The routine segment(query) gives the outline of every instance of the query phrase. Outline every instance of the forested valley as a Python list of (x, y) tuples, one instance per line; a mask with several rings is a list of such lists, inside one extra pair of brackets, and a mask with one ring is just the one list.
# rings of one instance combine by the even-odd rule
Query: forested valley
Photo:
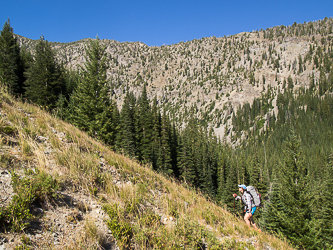
[[(234, 108), (230, 116), (232, 125), (224, 134), (231, 134), (233, 144), (227, 143), (223, 138), (216, 136), (212, 127), (205, 126), (205, 120), (196, 117), (197, 106), (193, 105), (188, 111), (188, 122), (183, 126), (178, 126), (171, 112), (167, 112), (163, 105), (158, 105), (157, 97), (149, 101), (145, 84), (138, 98), (127, 88), (121, 109), (113, 99), (114, 89), (108, 85), (107, 69), (108, 61), (105, 49), (98, 38), (90, 41), (86, 49), (86, 63), (76, 71), (66, 69), (58, 60), (48, 41), (42, 37), (36, 45), (34, 54), (18, 46), (9, 21), (4, 25), (0, 38), (0, 81), (7, 89), (9, 93), (25, 101), (35, 103), (59, 118), (73, 124), (93, 137), (105, 143), (116, 152), (122, 153), (159, 172), (176, 179), (189, 189), (197, 189), (216, 203), (241, 216), (243, 205), (235, 201), (231, 194), (239, 192), (237, 184), (253, 185), (257, 188), (262, 198), (262, 205), (255, 218), (260, 228), (289, 240), (298, 249), (331, 249), (333, 245), (333, 198), (331, 194), (333, 185), (333, 38), (325, 41), (325, 45), (310, 53), (308, 61), (315, 60), (316, 67), (320, 72), (320, 78), (309, 77), (310, 82), (307, 86), (295, 87), (296, 83), (291, 78), (281, 83), (282, 88), (277, 89), (268, 85), (259, 98)], [(275, 97), (277, 110), (272, 104)]]

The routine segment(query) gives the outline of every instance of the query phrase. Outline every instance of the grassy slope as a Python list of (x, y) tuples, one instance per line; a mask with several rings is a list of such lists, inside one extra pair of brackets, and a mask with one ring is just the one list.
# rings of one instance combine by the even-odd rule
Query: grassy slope
[[(178, 183), (153, 171), (122, 155), (114, 153), (106, 146), (96, 141), (71, 125), (55, 118), (34, 106), (16, 101), (7, 94), (1, 93), (1, 121), (0, 126), (12, 126), (19, 150), (14, 157), (19, 164), (11, 164), (2, 160), (1, 165), (9, 169), (35, 167), (48, 173), (61, 182), (64, 190), (80, 190), (90, 196), (104, 206), (111, 218), (107, 223), (117, 240), (117, 245), (121, 248), (128, 246), (138, 249), (152, 248), (177, 249), (199, 249), (206, 244), (209, 249), (220, 249), (224, 247), (234, 249), (267, 249), (268, 245), (276, 249), (290, 249), (287, 243), (265, 233), (260, 234), (246, 226), (244, 222), (208, 200), (193, 190), (188, 190)], [(3, 149), (9, 144), (5, 134), (1, 133), (1, 155), (5, 154)], [(38, 142), (36, 136), (47, 138), (48, 144)]]

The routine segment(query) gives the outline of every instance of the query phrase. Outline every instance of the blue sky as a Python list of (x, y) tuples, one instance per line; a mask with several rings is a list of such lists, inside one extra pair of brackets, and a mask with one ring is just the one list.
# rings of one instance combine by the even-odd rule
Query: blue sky
[(160, 46), (164, 44), (173, 44), (190, 40), (213, 36), (220, 37), (234, 34), (244, 31), (248, 31), (280, 25), (290, 25), (294, 22), (302, 23), (333, 16), (333, 0), (304, 0), (256, 1), (192, 0), (171, 0), (167, 1), (149, 0), (145, 1), (135, 0), (131, 1), (71, 0), (8, 0), (1, 3), (0, 14), (0, 29), (9, 17), (15, 33), (33, 39), (38, 39), (42, 34), (47, 41), (62, 42), (70, 42), (89, 37), (93, 39), (97, 35), (102, 39), (113, 39), (121, 42), (128, 41), (140, 41), (150, 46)]

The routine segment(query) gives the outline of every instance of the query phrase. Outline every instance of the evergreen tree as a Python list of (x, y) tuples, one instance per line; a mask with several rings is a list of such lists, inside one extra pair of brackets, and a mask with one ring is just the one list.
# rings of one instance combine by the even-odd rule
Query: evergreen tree
[(54, 110), (54, 114), (61, 119), (66, 120), (69, 114), (68, 113), (67, 105), (68, 105), (67, 101), (63, 94), (60, 94), (58, 101), (56, 103), (56, 109)]
[(65, 78), (65, 87), (64, 92), (62, 92), (59, 96), (59, 98), (56, 103), (56, 107), (53, 112), (56, 115), (61, 119), (70, 121), (71, 117), (71, 116), (74, 112), (74, 105), (69, 105), (71, 97), (74, 92), (75, 91), (80, 80), (80, 76), (78, 72), (76, 71), (68, 70), (64, 72)]
[(271, 202), (268, 206), (265, 216), (266, 228), (282, 234), (295, 244), (298, 248), (303, 248), (309, 244), (310, 240), (308, 236), (309, 230), (310, 213), (309, 206), (309, 201), (307, 198), (308, 191), (307, 186), (308, 181), (306, 165), (304, 161), (303, 154), (300, 147), (300, 141), (292, 130), (292, 133), (286, 143), (285, 150), (285, 161), (280, 168), (279, 181), (277, 185), (277, 190), (274, 190), (271, 198)]
[(329, 161), (325, 170), (325, 174), (322, 181), (320, 186), (318, 188), (318, 194), (313, 198), (313, 202), (312, 206), (315, 208), (313, 212), (314, 213), (314, 217), (311, 223), (311, 234), (314, 238), (312, 246), (311, 244), (311, 249), (333, 249), (333, 218), (332, 214), (333, 208), (333, 199), (332, 195), (333, 185), (333, 154), (330, 155)]
[(289, 74), (288, 81), (288, 88), (291, 92), (292, 91), (294, 86), (293, 81), (290, 75)]
[(136, 145), (135, 131), (134, 108), (135, 106), (133, 101), (134, 97), (133, 94), (128, 91), (127, 91), (122, 108), (120, 114), (120, 127), (118, 135), (117, 133), (117, 138), (116, 147), (117, 151), (122, 152), (129, 156), (130, 157), (135, 157), (137, 152)]
[(77, 87), (80, 81), (80, 75), (78, 71), (74, 70), (67, 70), (65, 73), (65, 78), (66, 86), (65, 91), (66, 92), (62, 93), (66, 99), (67, 100), (69, 100), (71, 95), (73, 94)]
[(141, 154), (140, 158), (143, 162), (148, 163), (146, 162), (151, 162), (152, 156), (152, 140), (151, 142), (153, 130), (152, 125), (152, 117), (151, 110), (149, 105), (149, 101), (147, 95), (146, 86), (145, 84), (141, 95), (141, 96), (138, 108), (138, 123), (139, 121), (137, 134), (138, 138), (138, 146), (140, 150)]
[(113, 132), (115, 141), (114, 142), (115, 147), (116, 147), (117, 139), (118, 135), (120, 131), (121, 126), (120, 125), (120, 113), (118, 109), (116, 102), (113, 106), (112, 119), (112, 120), (114, 124), (113, 128), (114, 130)]
[(177, 159), (178, 159), (179, 141), (178, 131), (177, 130), (175, 124), (173, 124), (172, 127), (171, 139), (170, 143), (171, 151), (171, 161), (173, 172), (173, 173), (177, 179), (178, 178), (180, 174), (179, 171)]
[(236, 213), (239, 211), (239, 204), (235, 205), (235, 200), (233, 196), (231, 195), (234, 193), (238, 193), (238, 184), (240, 183), (237, 183), (237, 167), (235, 163), (231, 163), (229, 167), (228, 175), (226, 179), (225, 186), (222, 197), (223, 203), (227, 205), (228, 210), (233, 212)]
[(28, 69), (26, 73), (27, 80), (26, 81), (26, 97), (30, 100), (37, 104), (46, 107), (49, 111), (56, 107), (56, 103), (58, 100), (60, 94), (65, 91), (65, 81), (63, 73), (63, 69), (58, 64), (56, 61), (55, 54), (50, 45), (42, 36), (36, 46), (36, 51), (33, 62)]
[(249, 185), (253, 186), (257, 189), (259, 193), (266, 193), (267, 189), (267, 181), (264, 177), (263, 168), (261, 162), (260, 164), (260, 160), (257, 149), (255, 149), (255, 151), (254, 155), (250, 164), (251, 164), (250, 169), (251, 169), (250, 176), (250, 181)]
[(220, 153), (218, 159), (217, 178), (217, 195), (216, 197), (217, 201), (221, 202), (222, 203), (224, 201), (223, 196), (225, 187), (226, 179), (227, 160), (226, 159), (226, 150), (224, 150), (224, 151)]
[(195, 162), (197, 168), (198, 182), (198, 187), (203, 191), (207, 193), (208, 193), (209, 189), (207, 186), (207, 181), (209, 173), (209, 161), (208, 156), (209, 158), (206, 142), (203, 134), (201, 130), (202, 129), (199, 129), (197, 137), (195, 141), (195, 147), (192, 149), (194, 150)]
[(152, 142), (151, 155), (151, 161), (154, 169), (157, 170), (157, 161), (159, 149), (159, 141), (161, 129), (161, 116), (159, 112), (158, 113), (157, 102), (156, 96), (153, 101), (152, 110), (152, 129), (153, 127), (152, 133), (151, 144)]
[(111, 102), (107, 78), (108, 61), (105, 47), (100, 45), (100, 41), (98, 38), (95, 40), (91, 40), (87, 49), (86, 47), (86, 62), (81, 74), (82, 77), (75, 91), (72, 95), (70, 101), (70, 108), (72, 112), (69, 119), (78, 127), (83, 130), (88, 132), (88, 134), (102, 140), (110, 145), (114, 145), (115, 135), (114, 130), (117, 125), (113, 121), (113, 109), (115, 109), (115, 104)]
[(7, 85), (11, 94), (16, 95), (20, 95), (24, 93), (23, 83), (24, 79), (23, 75), (24, 67), (23, 62), (20, 55), (20, 49), (17, 40), (14, 36), (13, 29), (10, 25), (9, 18), (5, 23), (1, 32), (0, 33), (0, 83)]
[(278, 180), (275, 178), (271, 184), (270, 189), (268, 193), (268, 199), (264, 204), (261, 222), (260, 224), (264, 226), (268, 232), (276, 232), (283, 236), (281, 231), (280, 230), (281, 227), (280, 216), (282, 206), (284, 205), (280, 199), (280, 191), (279, 187)]
[(159, 151), (157, 161), (157, 165), (158, 169), (162, 170), (164, 173), (171, 174), (173, 173), (170, 144), (171, 140), (171, 134), (169, 121), (167, 116), (165, 112), (165, 108), (164, 107), (163, 111), (161, 127), (161, 134), (159, 147)]
[(259, 158), (256, 150), (251, 162), (250, 163), (251, 165), (250, 170), (251, 168), (250, 177), (250, 185), (255, 187), (258, 188), (258, 185), (260, 181), (260, 176), (261, 174)]
[(181, 137), (179, 155), (178, 165), (180, 170), (181, 176), (184, 180), (192, 185), (197, 186), (197, 167), (195, 161), (195, 153), (194, 151), (197, 134), (197, 123), (195, 118), (192, 118), (184, 130)]
[(218, 161), (219, 147), (217, 138), (214, 134), (214, 132), (212, 128), (208, 133), (208, 143), (207, 148), (209, 157), (207, 166), (208, 170), (207, 172), (208, 174), (206, 180), (207, 193), (213, 197), (216, 197), (217, 191), (217, 178)]

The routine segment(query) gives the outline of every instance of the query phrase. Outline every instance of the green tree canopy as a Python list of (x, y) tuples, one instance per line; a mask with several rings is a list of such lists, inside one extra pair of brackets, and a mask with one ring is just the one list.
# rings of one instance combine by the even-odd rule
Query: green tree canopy
[(57, 63), (55, 53), (52, 49), (48, 41), (41, 37), (39, 41), (36, 46), (36, 51), (33, 62), (28, 69), (26, 73), (27, 80), (26, 81), (26, 97), (30, 100), (37, 104), (46, 107), (49, 111), (56, 107), (57, 102), (61, 93), (65, 91), (65, 80), (62, 67)]
[(9, 18), (5, 23), (1, 32), (0, 33), (0, 82), (7, 85), (11, 94), (16, 95), (23, 94), (24, 91), (23, 84), (24, 79), (23, 74), (24, 67), (20, 55), (20, 49), (17, 40), (14, 36), (13, 29), (10, 25)]
[(83, 130), (88, 132), (89, 135), (102, 140), (107, 143), (113, 145), (115, 138), (114, 130), (116, 125), (113, 121), (113, 111), (115, 107), (110, 98), (110, 92), (107, 77), (108, 62), (106, 48), (100, 44), (100, 40), (98, 38), (90, 41), (89, 45), (86, 49), (86, 62), (81, 70), (81, 78), (76, 89), (72, 95), (70, 101), (69, 108), (72, 112), (69, 118), (76, 126)]

